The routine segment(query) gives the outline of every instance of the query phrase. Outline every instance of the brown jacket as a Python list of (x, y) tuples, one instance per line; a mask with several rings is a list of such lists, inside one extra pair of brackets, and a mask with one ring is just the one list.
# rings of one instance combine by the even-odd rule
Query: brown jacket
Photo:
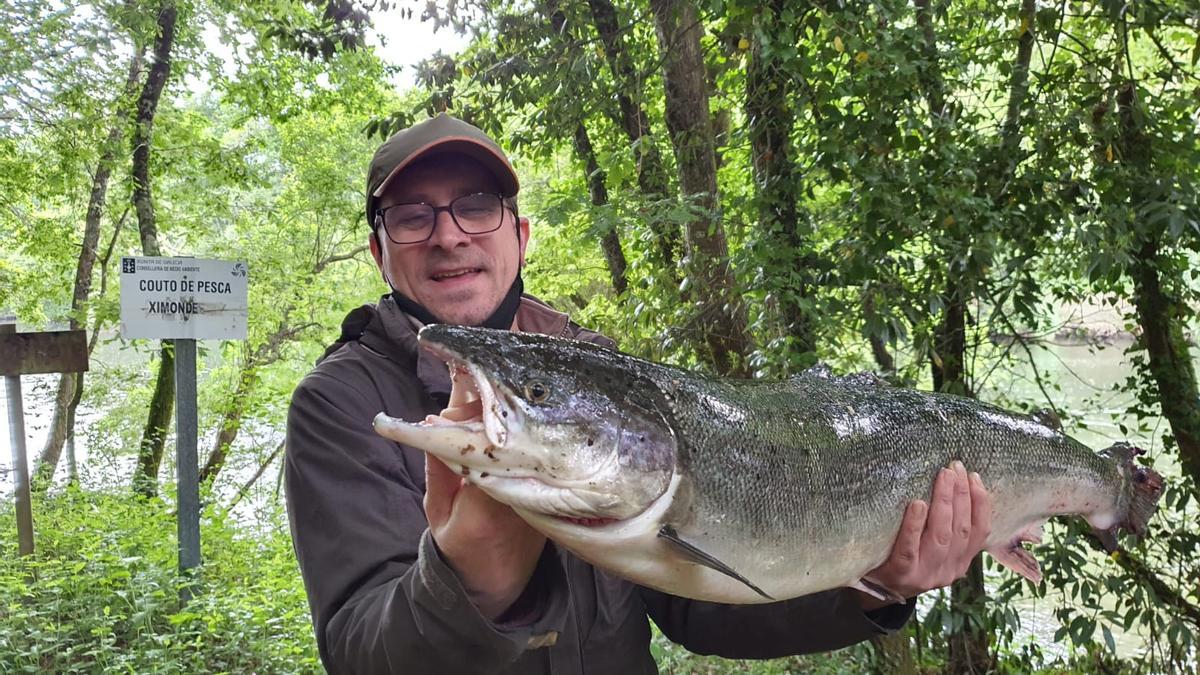
[[(549, 544), (521, 603), (530, 608), (527, 621), (492, 623), (478, 612), (431, 540), (423, 507), (424, 454), (375, 435), (371, 422), (379, 411), (412, 421), (443, 409), (451, 389), (446, 367), (417, 346), (412, 321), (387, 297), (376, 306), (363, 306), (346, 317), (341, 338), (295, 390), (288, 418), (286, 468), (287, 502), (294, 544), (306, 588), (322, 662), (331, 673), (654, 673), (657, 667), (650, 654), (648, 614), (668, 637), (695, 652), (737, 658), (763, 658), (836, 649), (902, 626), (912, 612), (912, 602), (865, 616), (849, 591), (838, 590), (766, 605), (730, 606), (673, 597), (612, 576)], [(612, 345), (609, 339), (573, 324), (560, 313), (526, 296), (516, 318), (522, 329)]]

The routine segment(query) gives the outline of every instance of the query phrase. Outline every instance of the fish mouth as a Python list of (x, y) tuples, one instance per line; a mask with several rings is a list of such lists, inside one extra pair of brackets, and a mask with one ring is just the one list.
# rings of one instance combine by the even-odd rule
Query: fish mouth
[(373, 422), (377, 433), (398, 442), (427, 452), (499, 501), (583, 527), (601, 527), (623, 520), (605, 514), (622, 503), (618, 497), (589, 490), (582, 486), (585, 480), (557, 479), (542, 472), (538, 455), (511, 446), (511, 440), (527, 421), (515, 395), (489, 377), (485, 369), (445, 344), (421, 336), (421, 346), (448, 365), (452, 386), (448, 405), (440, 414), (427, 416), (422, 422), (411, 423), (379, 413)]
[(452, 384), (450, 398), (447, 408), (439, 415), (431, 416), (425, 421), (435, 424), (481, 424), (487, 441), (492, 448), (505, 448), (509, 438), (508, 420), (515, 412), (515, 406), (508, 405), (498, 394), (498, 387), (493, 384), (481, 367), (453, 351), (447, 345), (423, 339), (422, 346), (433, 355), (445, 362), (449, 370)]

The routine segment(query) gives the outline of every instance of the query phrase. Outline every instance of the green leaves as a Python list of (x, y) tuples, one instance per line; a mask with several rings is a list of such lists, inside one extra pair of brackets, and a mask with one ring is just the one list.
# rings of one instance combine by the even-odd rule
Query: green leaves
[(174, 517), (161, 505), (127, 496), (71, 492), (38, 502), (39, 550), (37, 557), (18, 557), (9, 547), (14, 540), (12, 508), (0, 509), (0, 532), (4, 535), (0, 559), (0, 667), (5, 672), (250, 672), (314, 672), (319, 668), (303, 591), (293, 560), (285, 521), (280, 520), (253, 537), (242, 536), (219, 514), (209, 513), (203, 521), (205, 563), (201, 587), (186, 608), (179, 605), (175, 567), (175, 541), (162, 533), (174, 531)]

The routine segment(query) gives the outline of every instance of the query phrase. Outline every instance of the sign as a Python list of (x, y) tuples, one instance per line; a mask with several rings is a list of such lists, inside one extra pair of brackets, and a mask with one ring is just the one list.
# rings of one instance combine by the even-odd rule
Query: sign
[(248, 300), (248, 270), (244, 262), (172, 257), (123, 257), (121, 265), (120, 313), (122, 338), (185, 339), (245, 339), (247, 334)]
[(16, 333), (0, 330), (0, 375), (11, 375), (80, 372), (88, 370), (88, 358), (86, 332), (82, 330), (45, 332)]

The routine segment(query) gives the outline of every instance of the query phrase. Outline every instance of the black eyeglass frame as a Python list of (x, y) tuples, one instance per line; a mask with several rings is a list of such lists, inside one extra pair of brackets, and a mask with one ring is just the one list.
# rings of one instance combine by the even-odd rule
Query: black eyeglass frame
[[(414, 202), (393, 204), (383, 208), (376, 209), (373, 221), (376, 237), (379, 229), (383, 229), (389, 240), (398, 245), (407, 245), (424, 243), (430, 239), (437, 228), (437, 218), (439, 213), (448, 212), (454, 225), (462, 232), (470, 236), (482, 236), (496, 231), (502, 227), (504, 223), (503, 210), (506, 208), (512, 212), (515, 221), (519, 220), (517, 205), (510, 198), (498, 192), (477, 192), (457, 197), (444, 206), (437, 206), (424, 202)], [(430, 207), (433, 211), (433, 226), (429, 228), (429, 232), (422, 240), (398, 242), (384, 223), (384, 212), (396, 207), (421, 205)], [(453, 210), (454, 204), (460, 200), (481, 195), (495, 195), (501, 202), (501, 214), (495, 227), (481, 232), (468, 232), (459, 222)]]

